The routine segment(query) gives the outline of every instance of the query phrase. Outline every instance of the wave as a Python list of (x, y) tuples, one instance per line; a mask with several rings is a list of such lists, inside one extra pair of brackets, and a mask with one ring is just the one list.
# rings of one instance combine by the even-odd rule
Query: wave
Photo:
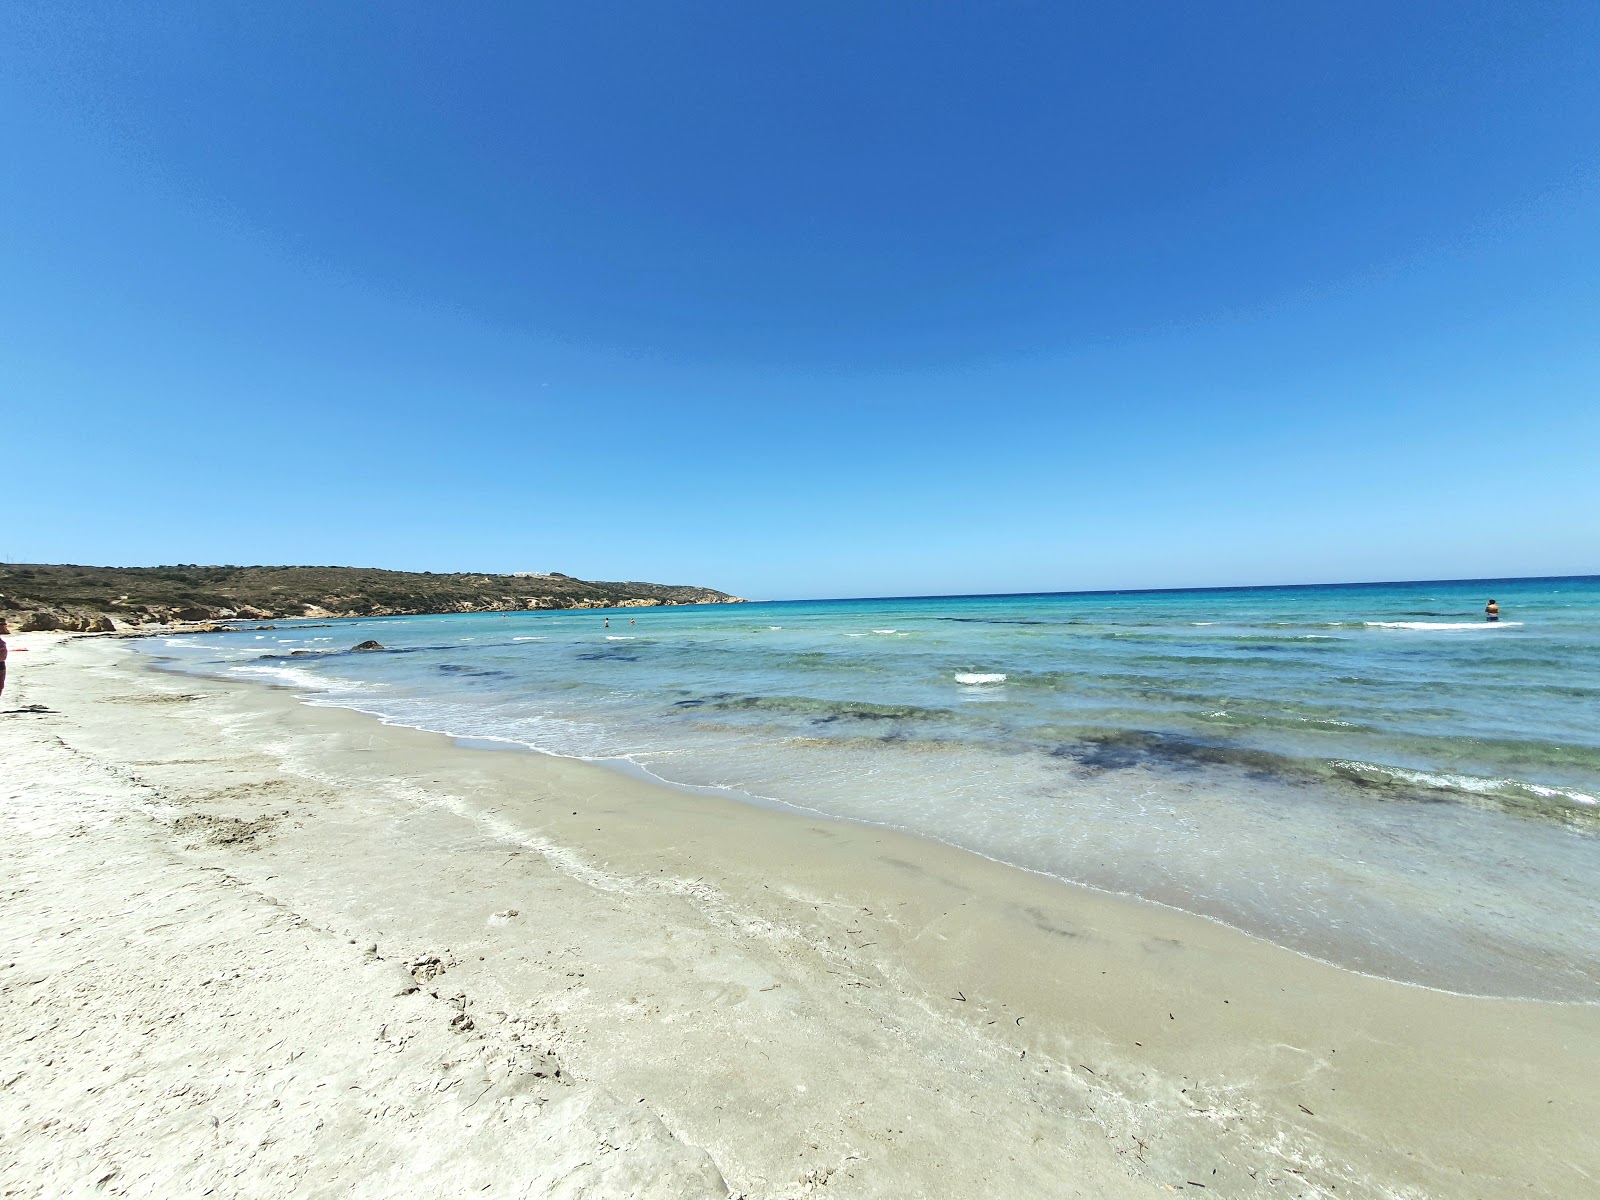
[(1211, 722), (1221, 722), (1231, 727), (1241, 728), (1295, 730), (1306, 728), (1343, 731), (1355, 730), (1365, 733), (1377, 733), (1376, 728), (1339, 718), (1312, 714), (1306, 715), (1253, 712), (1234, 708), (1205, 710), (1199, 713), (1201, 719)]
[(518, 636), (511, 639), (514, 642), (523, 642), (547, 640), (545, 636)]
[(969, 685), (1002, 683), (1007, 680), (1007, 675), (1003, 673), (958, 673), (953, 676), (956, 682)]
[(320, 676), (302, 667), (288, 667), (268, 666), (257, 664), (238, 665), (227, 668), (231, 673), (260, 678), (266, 681), (320, 692), (338, 689), (361, 690), (366, 686), (354, 681)]
[(1328, 621), (1292, 621), (1279, 620), (1259, 622), (1263, 628), (1281, 628), (1285, 629), (1302, 628), (1337, 629), (1359, 629), (1364, 627), (1369, 623), (1362, 620)]
[(1463, 794), (1500, 802), (1495, 807), (1512, 808), (1531, 801), (1580, 806), (1588, 810), (1600, 807), (1600, 798), (1580, 790), (1539, 784), (1515, 779), (1477, 776), (1450, 772), (1433, 772), (1354, 760), (1334, 760), (1329, 765), (1338, 773), (1362, 783), (1384, 785), (1401, 784), (1436, 792)]
[(1296, 647), (1302, 649), (1335, 649), (1337, 646), (1303, 646), (1307, 642), (1330, 643), (1346, 642), (1347, 638), (1333, 634), (1309, 633), (1304, 634), (1272, 633), (1212, 635), (1202, 638), (1172, 639), (1171, 644), (1182, 646), (1220, 649), (1257, 647), (1272, 648)]
[(1475, 621), (1469, 622), (1382, 621), (1368, 621), (1363, 623), (1364, 627), (1415, 630), (1491, 630), (1501, 628), (1519, 627), (1523, 625), (1521, 621), (1501, 622)]
[(1060, 621), (1046, 621), (1034, 619), (1014, 619), (983, 617), (940, 616), (933, 619), (961, 623), (1029, 626), (1052, 624), (1059, 625), (1080, 625), (1089, 623), (1076, 619)]
[(605, 641), (620, 641), (635, 640), (635, 635), (606, 635)]
[[(1240, 652), (1232, 655), (1216, 654), (1209, 655), (1166, 653), (1130, 654), (1125, 661), (1129, 663), (1168, 667), (1172, 665), (1239, 667), (1247, 664), (1253, 669), (1270, 669), (1290, 672), (1305, 671), (1305, 663), (1300, 657), (1286, 654), (1281, 656), (1266, 654), (1245, 655)], [(1225, 651), (1227, 646), (1217, 647)]]

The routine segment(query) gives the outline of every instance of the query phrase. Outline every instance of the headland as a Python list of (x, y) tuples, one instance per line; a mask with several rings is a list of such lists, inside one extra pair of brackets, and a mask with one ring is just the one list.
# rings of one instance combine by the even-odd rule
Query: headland
[(698, 586), (584, 581), (558, 572), (500, 574), (408, 572), (368, 568), (317, 566), (207, 566), (109, 567), (33, 564), (0, 564), (0, 612), (20, 631), (104, 632), (118, 628), (184, 622), (518, 611), (546, 609), (665, 606), (738, 602), (737, 596)]

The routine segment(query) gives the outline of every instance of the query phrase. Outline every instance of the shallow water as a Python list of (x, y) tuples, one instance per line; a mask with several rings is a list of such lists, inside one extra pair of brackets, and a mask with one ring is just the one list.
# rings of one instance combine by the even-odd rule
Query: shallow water
[[(537, 612), (318, 622), (141, 643), (177, 668), (291, 685), (316, 703), (355, 707), (398, 723), (565, 755), (626, 762), (671, 782), (902, 827), (1065, 879), (1175, 905), (1359, 970), (1474, 993), (1600, 1001), (1600, 578), (1328, 587), (774, 603), (665, 609)], [(1481, 620), (1490, 594), (1504, 611), (1498, 625)], [(385, 652), (348, 652), (372, 636)]]

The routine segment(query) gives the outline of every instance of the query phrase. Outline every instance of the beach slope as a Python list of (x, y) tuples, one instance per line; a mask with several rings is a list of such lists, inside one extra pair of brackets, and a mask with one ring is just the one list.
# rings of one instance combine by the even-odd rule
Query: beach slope
[(1171, 910), (1069, 887), (910, 836), (677, 792), (567, 759), (462, 748), (448, 739), (298, 702), (291, 693), (152, 672), (116, 640), (27, 635), (0, 708), (0, 867), (0, 1190), (9, 1195), (706, 1196), (1476, 1196), (1585, 1194), (1599, 1177), (1596, 1008), (1460, 997), (1354, 975)]

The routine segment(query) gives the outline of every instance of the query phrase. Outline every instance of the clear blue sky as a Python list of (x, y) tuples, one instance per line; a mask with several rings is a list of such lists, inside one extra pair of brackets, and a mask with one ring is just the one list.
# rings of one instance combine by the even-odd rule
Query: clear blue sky
[(7, 514), (0, 557), (11, 561), (329, 563), (440, 570), (556, 569), (587, 577), (703, 583), (759, 598), (1600, 572), (1600, 4), (1094, 4), (190, 4), (0, 4), (0, 377)]

